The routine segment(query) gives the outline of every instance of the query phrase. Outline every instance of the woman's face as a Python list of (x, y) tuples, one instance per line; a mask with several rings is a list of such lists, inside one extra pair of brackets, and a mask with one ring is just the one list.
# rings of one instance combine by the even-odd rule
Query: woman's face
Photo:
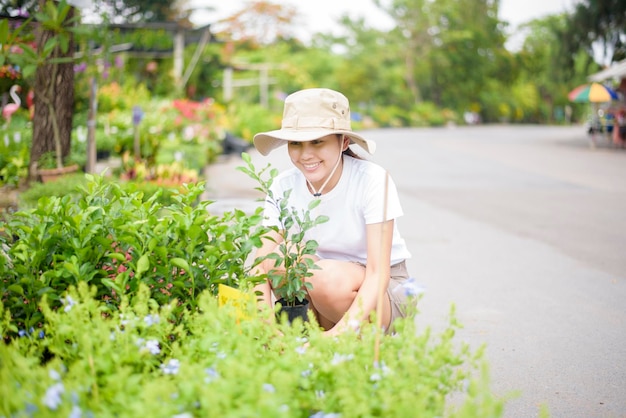
[[(344, 137), (332, 134), (313, 141), (303, 142), (288, 142), (288, 153), (294, 165), (303, 173), (307, 180), (317, 188), (321, 186), (330, 174), (338, 160), (340, 155), (347, 146), (349, 142), (349, 138), (340, 139)], [(341, 170), (337, 170), (334, 176), (340, 177)], [(330, 180), (328, 187), (335, 184), (337, 181)]]

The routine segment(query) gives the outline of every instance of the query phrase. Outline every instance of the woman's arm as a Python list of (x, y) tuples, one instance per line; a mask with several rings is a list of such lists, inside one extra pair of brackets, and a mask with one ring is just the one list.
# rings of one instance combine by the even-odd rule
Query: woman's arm
[(331, 330), (327, 331), (328, 334), (334, 335), (343, 331), (350, 326), (350, 321), (355, 320), (359, 321), (368, 320), (371, 312), (377, 309), (379, 286), (382, 286), (383, 298), (383, 310), (377, 314), (382, 316), (382, 325), (388, 327), (390, 319), (390, 304), (387, 298), (386, 293), (390, 278), (390, 266), (394, 219), (386, 222), (366, 225), (367, 247), (367, 262), (364, 279), (351, 306), (343, 317)]

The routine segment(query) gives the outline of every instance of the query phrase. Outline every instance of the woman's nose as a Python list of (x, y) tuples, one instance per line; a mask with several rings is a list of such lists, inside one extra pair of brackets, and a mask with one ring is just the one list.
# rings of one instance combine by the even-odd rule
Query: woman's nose
[(303, 142), (302, 145), (301, 150), (302, 156), (310, 156), (313, 152), (313, 147), (310, 143), (306, 142)]

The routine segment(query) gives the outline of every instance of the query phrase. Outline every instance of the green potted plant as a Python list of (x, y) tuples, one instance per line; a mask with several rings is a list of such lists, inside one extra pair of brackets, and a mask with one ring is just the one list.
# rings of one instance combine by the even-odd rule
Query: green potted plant
[[(242, 158), (246, 166), (237, 167), (260, 185), (254, 189), (261, 191), (265, 195), (265, 199), (275, 204), (279, 213), (280, 227), (269, 227), (280, 235), (276, 251), (255, 260), (255, 265), (267, 259), (274, 260), (274, 268), (267, 272), (267, 279), (280, 307), (278, 315), (285, 312), (290, 322), (299, 317), (306, 321), (309, 302), (306, 298), (308, 290), (312, 289), (312, 284), (305, 279), (313, 275), (312, 270), (318, 268), (311, 256), (315, 254), (318, 246), (317, 241), (305, 238), (307, 232), (319, 224), (328, 221), (328, 217), (324, 216), (311, 217), (311, 212), (321, 203), (319, 199), (312, 200), (307, 209), (300, 211), (293, 207), (289, 206), (289, 198), (291, 190), (286, 191), (283, 196), (279, 197), (274, 196), (271, 187), (272, 183), (279, 171), (274, 168), (270, 169), (270, 163), (263, 169), (257, 171), (252, 162), (250, 155), (244, 152)], [(270, 175), (267, 179), (262, 178), (266, 172)]]

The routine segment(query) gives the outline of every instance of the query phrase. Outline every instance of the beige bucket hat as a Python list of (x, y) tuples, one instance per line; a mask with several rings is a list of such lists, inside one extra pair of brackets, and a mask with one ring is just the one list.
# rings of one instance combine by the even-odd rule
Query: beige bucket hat
[(261, 154), (266, 156), (274, 149), (290, 141), (302, 142), (315, 140), (331, 134), (343, 134), (351, 138), (351, 143), (355, 143), (371, 154), (375, 152), (375, 143), (362, 137), (351, 130), (351, 123), (349, 101), (344, 95), (336, 91), (324, 88), (313, 88), (298, 91), (288, 96), (285, 100), (281, 129), (256, 134), (253, 139), (254, 145)]

